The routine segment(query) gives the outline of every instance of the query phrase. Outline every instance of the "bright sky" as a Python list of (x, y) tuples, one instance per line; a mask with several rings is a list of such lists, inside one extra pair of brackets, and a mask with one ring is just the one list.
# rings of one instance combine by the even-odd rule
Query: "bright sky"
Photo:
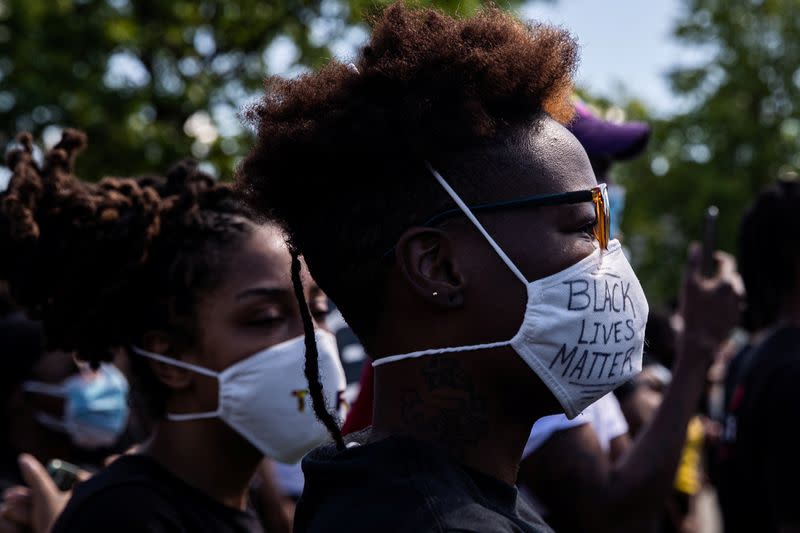
[[(581, 60), (577, 78), (578, 84), (593, 93), (609, 97), (612, 101), (619, 101), (626, 94), (640, 98), (654, 111), (661, 115), (677, 112), (682, 105), (671, 96), (665, 74), (670, 68), (680, 64), (690, 64), (703, 57), (703, 51), (684, 48), (675, 43), (671, 36), (672, 27), (684, 8), (682, 0), (559, 0), (555, 2), (531, 1), (520, 9), (521, 17), (557, 24), (571, 31), (578, 39), (581, 49)], [(624, 87), (625, 92), (620, 91), (620, 84)]]

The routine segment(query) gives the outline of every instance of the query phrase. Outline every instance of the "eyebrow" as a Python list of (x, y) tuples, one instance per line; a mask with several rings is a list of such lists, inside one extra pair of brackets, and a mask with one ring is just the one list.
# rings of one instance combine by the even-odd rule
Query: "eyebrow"
[(285, 288), (269, 287), (255, 287), (243, 291), (236, 295), (235, 299), (238, 301), (243, 299), (260, 296), (271, 297), (275, 298), (286, 297), (291, 291)]

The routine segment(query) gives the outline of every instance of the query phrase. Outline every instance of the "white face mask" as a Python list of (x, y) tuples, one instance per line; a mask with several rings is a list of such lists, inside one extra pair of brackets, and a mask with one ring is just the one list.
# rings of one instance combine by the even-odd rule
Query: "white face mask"
[(559, 401), (568, 418), (574, 418), (585, 408), (641, 371), (645, 327), (649, 309), (642, 287), (622, 251), (619, 240), (610, 241), (607, 252), (598, 248), (584, 259), (562, 271), (530, 283), (483, 227), (471, 211), (438, 172), (430, 168), (435, 177), (515, 275), (527, 288), (527, 304), (522, 324), (517, 334), (510, 340), (478, 345), (426, 350), (382, 358), (373, 362), (373, 366), (421, 356), (511, 346), (540, 378)]
[[(296, 463), (311, 449), (329, 439), (327, 429), (315, 416), (304, 372), (305, 358), (305, 338), (302, 336), (265, 349), (218, 372), (134, 347), (136, 354), (218, 379), (219, 385), (218, 407), (216, 411), (166, 415), (169, 420), (184, 421), (218, 417), (267, 456), (284, 463)], [(336, 407), (341, 416), (344, 402), (341, 396), (346, 386), (345, 376), (340, 361), (335, 337), (330, 333), (317, 329), (315, 333), (319, 357), (319, 373), (327, 403)]]

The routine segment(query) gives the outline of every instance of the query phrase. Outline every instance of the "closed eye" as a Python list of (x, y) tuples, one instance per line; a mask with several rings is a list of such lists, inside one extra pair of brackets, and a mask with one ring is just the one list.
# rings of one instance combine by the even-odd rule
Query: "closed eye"
[(269, 327), (284, 320), (285, 319), (281, 316), (277, 317), (267, 317), (250, 320), (247, 323), (248, 326), (257, 327)]

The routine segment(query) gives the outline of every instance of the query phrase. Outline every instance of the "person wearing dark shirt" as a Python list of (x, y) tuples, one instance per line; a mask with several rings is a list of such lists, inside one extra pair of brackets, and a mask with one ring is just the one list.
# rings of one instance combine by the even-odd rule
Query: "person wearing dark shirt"
[[(158, 190), (129, 179), (108, 178), (96, 184), (81, 182), (72, 173), (76, 156), (86, 143), (83, 133), (66, 129), (60, 142), (46, 154), (44, 166), (34, 162), (31, 136), (23, 134), (8, 159), (13, 173), (0, 210), (0, 239), (10, 252), (0, 259), (0, 276), (6, 277), (14, 299), (30, 314), (42, 319), (47, 343), (99, 368), (115, 351), (130, 350), (134, 402), (155, 421), (153, 433), (133, 456), (123, 456), (102, 472), (75, 487), (69, 503), (53, 527), (54, 532), (113, 531), (261, 531), (258, 520), (248, 507), (248, 487), (265, 455), (290, 464), (329, 436), (305, 397), (312, 396), (334, 405), (345, 383), (333, 336), (323, 328), (328, 299), (308, 276), (301, 277), (301, 258), (287, 248), (282, 232), (273, 224), (259, 221), (237, 200), (231, 188), (217, 183), (188, 160), (173, 168)], [(318, 340), (319, 364), (329, 398), (309, 390), (304, 370), (304, 323)]]
[(800, 508), (797, 503), (800, 492), (796, 484), (800, 476), (800, 455), (797, 451), (800, 434), (796, 421), (800, 403), (797, 394), (797, 385), (800, 373), (800, 255), (797, 204), (800, 199), (800, 184), (795, 181), (781, 181), (764, 190), (745, 214), (741, 224), (739, 238), (739, 263), (747, 294), (746, 323), (753, 332), (749, 348), (739, 353), (729, 368), (728, 384), (730, 389), (718, 467), (718, 488), (726, 531), (735, 533), (748, 531), (773, 532), (800, 531)]
[[(436, 11), (395, 3), (376, 18), (370, 40), (353, 65), (333, 61), (316, 73), (290, 80), (270, 79), (265, 97), (250, 110), (257, 132), (256, 144), (239, 168), (238, 187), (252, 206), (276, 219), (374, 360), (374, 423), (367, 433), (346, 440), (334, 430), (335, 444), (314, 451), (304, 459), (305, 488), (296, 510), (295, 529), (300, 533), (330, 531), (549, 531), (519, 499), (515, 486), (520, 459), (534, 420), (564, 410), (570, 418), (639, 371), (648, 306), (642, 290), (617, 241), (609, 239), (609, 206), (605, 187), (598, 186), (584, 150), (564, 126), (575, 109), (570, 100), (577, 46), (564, 30), (544, 25), (526, 25), (492, 6), (469, 18), (455, 19)], [(314, 358), (312, 332), (307, 331), (310, 358)]]
[(205, 532), (224, 533), (261, 531), (260, 522), (251, 508), (227, 505), (205, 492), (194, 487), (175, 475), (150, 456), (142, 454), (122, 456), (94, 477), (76, 488), (68, 506), (57, 523), (56, 531), (97, 531), (101, 530), (124, 532)]
[(25, 482), (18, 463), (19, 454), (28, 453), (43, 465), (56, 458), (91, 470), (100, 467), (107, 456), (122, 451), (130, 445), (128, 393), (128, 383), (122, 372), (110, 363), (95, 371), (75, 361), (68, 352), (45, 349), (42, 323), (30, 320), (21, 310), (13, 308), (4, 283), (0, 283), (0, 300), (7, 299), (8, 311), (4, 314), (0, 303), (0, 376), (0, 484), (0, 494)]
[[(306, 513), (297, 514), (294, 530), (301, 531), (318, 528), (321, 521), (328, 521), (330, 531), (370, 532), (377, 531), (468, 531), (494, 532), (544, 530), (548, 529), (528, 504), (519, 498), (516, 488), (493, 477), (455, 461), (443, 451), (411, 438), (395, 435), (367, 445), (369, 433), (352, 434), (348, 440), (350, 446), (345, 452), (338, 452), (334, 446), (321, 447), (311, 452), (303, 461), (307, 485), (302, 498), (303, 506), (323, 512), (322, 516)], [(336, 516), (336, 509), (347, 509), (353, 500), (359, 503), (360, 517), (356, 520)], [(334, 492), (329, 491), (332, 486), (338, 487)]]

